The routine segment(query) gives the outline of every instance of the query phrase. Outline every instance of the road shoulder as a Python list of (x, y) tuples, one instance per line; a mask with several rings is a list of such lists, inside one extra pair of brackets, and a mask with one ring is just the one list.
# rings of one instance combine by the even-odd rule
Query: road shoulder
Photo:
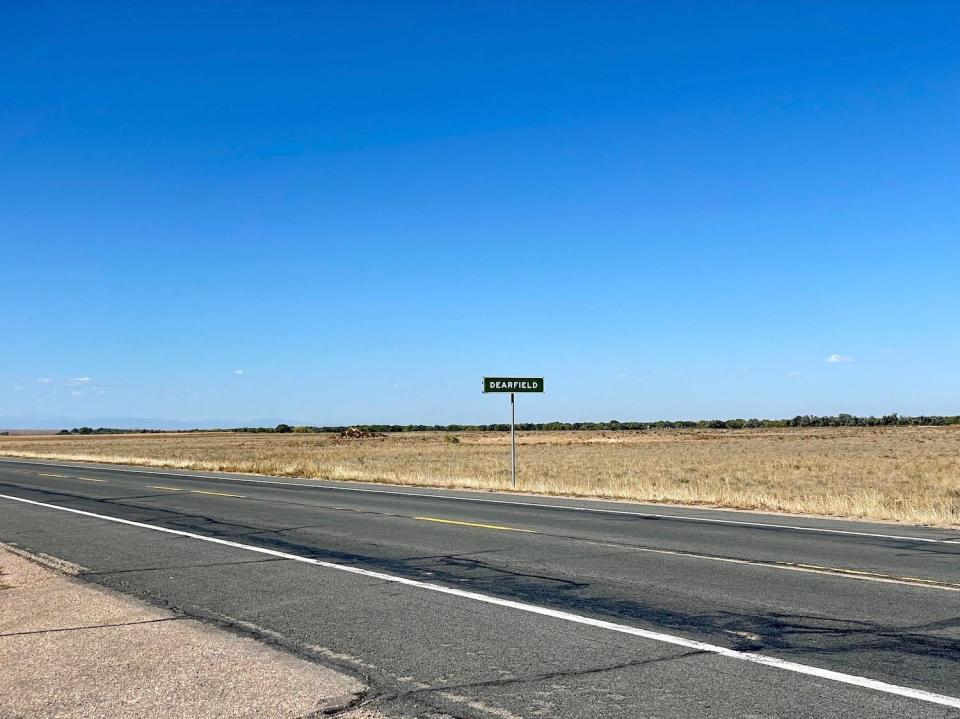
[[(46, 566), (0, 546), (0, 696), (4, 697), (5, 717), (129, 717), (303, 717), (321, 715), (349, 707), (363, 696), (365, 686), (358, 679), (239, 635), (83, 581), (68, 575), (82, 570), (74, 565)], [(338, 715), (358, 719), (375, 716), (357, 711)]]

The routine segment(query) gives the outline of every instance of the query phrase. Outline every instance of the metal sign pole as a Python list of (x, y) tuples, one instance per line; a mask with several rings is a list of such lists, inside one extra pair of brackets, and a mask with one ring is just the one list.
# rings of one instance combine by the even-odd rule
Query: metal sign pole
[(512, 473), (512, 483), (514, 488), (516, 488), (516, 453), (515, 430), (515, 394), (511, 392), (511, 451)]
[(511, 474), (512, 486), (516, 489), (517, 483), (516, 433), (515, 393), (544, 393), (544, 377), (483, 377), (483, 392), (504, 393), (510, 393), (511, 411)]

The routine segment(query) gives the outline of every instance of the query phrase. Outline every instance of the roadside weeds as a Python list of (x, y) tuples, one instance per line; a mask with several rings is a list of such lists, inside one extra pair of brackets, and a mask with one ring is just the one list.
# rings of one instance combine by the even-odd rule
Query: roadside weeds
[[(953, 527), (960, 527), (960, 425), (944, 427), (804, 428), (800, 429), (518, 432), (518, 488), (522, 494), (602, 499)], [(453, 443), (441, 432), (413, 432), (346, 440), (322, 434), (251, 434), (228, 432), (0, 437), (0, 456), (133, 465), (152, 467), (500, 492), (516, 491), (510, 484), (509, 437), (499, 432), (460, 432)]]

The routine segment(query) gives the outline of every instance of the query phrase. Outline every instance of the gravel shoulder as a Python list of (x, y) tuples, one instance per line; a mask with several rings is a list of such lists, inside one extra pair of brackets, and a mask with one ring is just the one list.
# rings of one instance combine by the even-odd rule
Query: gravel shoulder
[[(45, 566), (0, 546), (0, 718), (9, 719), (24, 717), (195, 717), (199, 719), (227, 717), (311, 717), (347, 707), (366, 690), (357, 679), (258, 642), (68, 576), (77, 569), (71, 565)], [(337, 715), (356, 719), (376, 716), (357, 711)]]

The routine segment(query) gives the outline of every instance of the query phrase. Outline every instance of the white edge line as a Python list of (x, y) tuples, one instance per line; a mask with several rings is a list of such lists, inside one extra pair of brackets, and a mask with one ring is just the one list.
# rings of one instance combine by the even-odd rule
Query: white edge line
[(660, 519), (672, 519), (695, 522), (813, 532), (932, 543), (960, 544), (960, 540), (950, 540), (922, 537), (865, 532), (793, 525), (787, 525), (684, 515), (668, 514), (555, 504), (437, 494), (356, 487), (335, 486), (318, 483), (288, 482), (265, 479), (232, 477), (178, 473), (171, 471), (145, 470), (85, 465), (57, 464), (48, 464), (9, 457), (0, 459), (0, 463), (21, 464), (49, 467), (89, 469), (100, 471), (155, 475), (284, 486), (304, 487), (320, 489), (439, 499), (483, 503), (632, 516)]
[(300, 562), (472, 600), (575, 623), (714, 654), (721, 656), (890, 694), (960, 709), (960, 698), (802, 664), (751, 652), (743, 652), (716, 645), (534, 605), (368, 570), (310, 558), (232, 541), (153, 525), (7, 495), (0, 493), (0, 498), (193, 539)]

